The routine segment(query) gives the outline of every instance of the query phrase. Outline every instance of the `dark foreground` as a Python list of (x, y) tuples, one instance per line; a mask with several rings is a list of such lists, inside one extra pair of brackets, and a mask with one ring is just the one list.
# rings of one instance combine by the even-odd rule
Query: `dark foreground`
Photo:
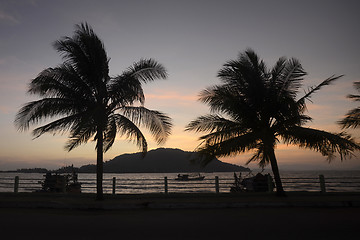
[(102, 210), (85, 211), (81, 210), (37, 209), (1, 209), (0, 220), (2, 239), (142, 239), (339, 239), (357, 239), (358, 235), (360, 208), (267, 208), (261, 207), (259, 208), (212, 209), (192, 209), (144, 210), (114, 210), (110, 211)]
[(357, 239), (359, 234), (360, 212), (359, 200), (360, 194), (331, 194), (327, 195), (309, 194), (297, 194), (284, 198), (277, 198), (271, 195), (204, 195), (142, 196), (138, 195), (128, 196), (110, 196), (103, 202), (95, 202), (92, 197), (83, 195), (74, 197), (62, 195), (0, 194), (0, 213), (1, 239), (147, 239), (317, 239)]

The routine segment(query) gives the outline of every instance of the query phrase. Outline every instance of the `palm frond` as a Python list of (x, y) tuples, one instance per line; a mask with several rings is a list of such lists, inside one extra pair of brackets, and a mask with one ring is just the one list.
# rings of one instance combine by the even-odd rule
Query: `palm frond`
[(168, 75), (166, 70), (164, 66), (156, 61), (152, 59), (141, 59), (137, 62), (136, 62), (125, 71), (125, 74), (133, 77), (137, 79), (146, 83), (146, 82), (153, 81), (157, 79), (166, 79)]
[(268, 73), (265, 65), (263, 61), (259, 59), (259, 58), (253, 50), (249, 49), (244, 53), (240, 54), (237, 60), (228, 61), (220, 70), (217, 75), (223, 82), (222, 87), (225, 88), (231, 89), (235, 92), (237, 91), (239, 96), (243, 96), (249, 100), (255, 100), (250, 103), (256, 105), (261, 105), (262, 96), (264, 95), (266, 90), (265, 85), (268, 77)]
[[(343, 129), (348, 128), (357, 128), (360, 124), (360, 106), (349, 111), (343, 119), (337, 122), (342, 126)], [(351, 94), (346, 97), (351, 99), (354, 101), (360, 101), (360, 95), (353, 95)], [(354, 82), (353, 84), (356, 89), (356, 90), (360, 92), (360, 82)]]
[(56, 41), (53, 45), (54, 47), (62, 56), (65, 64), (73, 66), (73, 68), (80, 74), (78, 75), (84, 76), (84, 80), (88, 82), (88, 84), (94, 88), (95, 88), (94, 83), (93, 81), (90, 81), (91, 77), (91, 73), (93, 72), (93, 69), (91, 69), (91, 65), (89, 64), (89, 60), (87, 55), (79, 45), (73, 38), (67, 37), (65, 37), (60, 40)]
[(70, 134), (69, 139), (65, 147), (66, 150), (70, 151), (72, 150), (78, 146), (87, 142), (97, 133), (97, 128), (92, 119), (84, 118), (83, 118), (75, 124), (73, 126)]
[(144, 104), (145, 98), (141, 84), (141, 82), (130, 74), (125, 72), (121, 75), (115, 77), (111, 79), (111, 81), (108, 86), (108, 93), (111, 100), (111, 105), (113, 105), (113, 108), (128, 105), (132, 105), (135, 101), (139, 101), (142, 104)]
[(104, 132), (104, 142), (103, 151), (106, 152), (110, 149), (115, 141), (116, 135), (118, 130), (117, 129), (117, 117), (113, 114), (111, 114), (108, 118), (107, 125)]
[(252, 162), (258, 162), (259, 167), (263, 169), (269, 164), (270, 160), (269, 155), (266, 154), (264, 148), (265, 148), (264, 144), (258, 144), (256, 148), (255, 148), (256, 150), (252, 157), (246, 162), (246, 165), (250, 164)]
[(109, 73), (108, 65), (109, 59), (106, 53), (105, 48), (102, 42), (87, 23), (76, 25), (76, 30), (73, 37), (64, 37), (53, 44), (54, 48), (63, 56), (65, 63), (71, 65), (81, 76), (85, 76), (84, 80), (88, 82), (88, 84), (99, 90), (104, 87), (102, 83), (106, 83), (109, 79), (108, 75)]
[(353, 109), (349, 111), (343, 119), (337, 122), (342, 126), (343, 129), (348, 128), (358, 128), (356, 127), (360, 126), (360, 107)]
[(209, 115), (211, 114), (207, 115), (201, 116), (196, 119), (192, 121), (186, 126), (185, 131), (206, 132), (216, 132), (221, 131), (225, 129), (232, 129), (232, 130), (238, 127), (238, 123), (222, 117), (218, 115)]
[(142, 125), (149, 129), (150, 133), (151, 133), (158, 144), (165, 142), (167, 138), (171, 133), (172, 122), (170, 117), (161, 112), (153, 110), (150, 110), (144, 107), (132, 107), (128, 106), (121, 109), (124, 116), (128, 117), (133, 122), (138, 125)]
[(78, 122), (81, 119), (82, 115), (80, 114), (74, 114), (76, 115), (67, 116), (57, 120), (51, 122), (40, 127), (34, 129), (32, 133), (35, 137), (36, 139), (45, 133), (53, 133), (54, 135), (57, 133), (63, 133), (70, 130), (72, 126)]
[(239, 70), (240, 67), (241, 69), (240, 63), (237, 61), (228, 61), (227, 63), (223, 65), (223, 68), (219, 70), (217, 75), (224, 84), (235, 85), (244, 85), (244, 87), (247, 83), (244, 80), (244, 78), (242, 74)]
[[(215, 85), (204, 90), (200, 93), (199, 100), (204, 103), (208, 104), (212, 113), (218, 113), (225, 114), (229, 116), (234, 120), (248, 122), (252, 122), (257, 119), (258, 115), (257, 114), (257, 108), (261, 107), (261, 102), (257, 99), (253, 101), (249, 99), (248, 93), (242, 93), (240, 89), (226, 85), (220, 86)], [(241, 114), (245, 112), (248, 114)]]
[[(281, 135), (281, 133), (284, 129), (286, 131), (289, 127), (298, 126), (302, 126), (306, 123), (313, 120), (312, 119), (312, 118), (306, 115), (300, 114), (302, 113), (297, 113), (291, 114), (290, 110), (289, 112), (284, 112), (284, 115), (280, 116), (276, 118), (271, 126), (272, 131), (278, 133)], [(288, 115), (285, 115), (285, 113), (288, 113)]]
[(131, 141), (134, 141), (141, 150), (142, 150), (143, 154), (146, 154), (147, 150), (147, 142), (144, 136), (140, 130), (134, 123), (133, 121), (126, 117), (119, 114), (114, 114), (113, 116), (116, 123), (117, 128), (117, 132), (122, 136)]
[(48, 68), (44, 70), (34, 79), (30, 83), (28, 92), (32, 94), (36, 94), (45, 97), (75, 98), (79, 100), (90, 100), (94, 101), (95, 96), (93, 95), (95, 94), (89, 86), (83, 80), (77, 73), (73, 67), (67, 64), (63, 64), (56, 68)]
[(305, 100), (310, 100), (312, 94), (318, 91), (323, 87), (331, 84), (336, 80), (342, 77), (344, 75), (340, 75), (338, 76), (332, 75), (332, 76), (326, 79), (318, 85), (313, 87), (310, 87), (303, 97), (302, 97), (296, 102), (303, 104), (305, 103)]
[(288, 59), (284, 57), (282, 57), (278, 59), (278, 60), (275, 64), (271, 71), (270, 78), (271, 85), (272, 84), (276, 84), (276, 80), (283, 77), (283, 73), (287, 63)]
[(351, 94), (347, 96), (347, 98), (352, 99), (354, 101), (360, 101), (360, 95), (355, 95)]
[(79, 111), (77, 103), (73, 101), (75, 100), (70, 99), (56, 98), (46, 98), (39, 100), (30, 102), (24, 105), (19, 111), (16, 115), (15, 124), (19, 130), (23, 131), (29, 129), (30, 125), (34, 125), (40, 122), (49, 118), (59, 116), (65, 116), (75, 114)]
[(323, 156), (327, 156), (330, 162), (333, 158), (337, 152), (340, 156), (341, 160), (352, 156), (355, 150), (360, 150), (360, 146), (348, 135), (344, 133), (331, 133), (315, 129), (301, 127), (299, 126), (294, 126), (286, 131), (282, 132), (281, 137), (284, 139), (285, 143), (298, 145), (299, 147), (304, 148), (311, 149), (321, 153)]
[(212, 144), (208, 140), (203, 140), (202, 142), (195, 151), (200, 155), (194, 160), (200, 161), (203, 165), (207, 165), (210, 161), (216, 157), (222, 157), (235, 156), (240, 153), (243, 153), (250, 150), (254, 149), (258, 146), (259, 136), (255, 133), (251, 132), (245, 134), (228, 139)]
[(266, 77), (267, 73), (267, 69), (265, 64), (263, 60), (261, 60), (259, 56), (255, 53), (255, 51), (249, 48), (245, 52), (245, 54), (240, 54), (239, 59), (241, 61), (246, 63), (246, 66), (249, 62), (251, 64), (247, 65), (252, 67), (251, 68), (256, 74), (258, 76), (262, 78)]
[(293, 58), (288, 60), (284, 61), (284, 59), (280, 59), (278, 64), (283, 64), (283, 66), (277, 66), (277, 71), (282, 70), (280, 71), (282, 72), (277, 72), (275, 76), (273, 72), (272, 77), (276, 77), (276, 79), (272, 79), (271, 81), (276, 83), (277, 93), (278, 96), (286, 95), (295, 98), (296, 95), (299, 89), (302, 85), (302, 83), (304, 79), (303, 77), (307, 75), (307, 74), (304, 70), (301, 64), (297, 59)]

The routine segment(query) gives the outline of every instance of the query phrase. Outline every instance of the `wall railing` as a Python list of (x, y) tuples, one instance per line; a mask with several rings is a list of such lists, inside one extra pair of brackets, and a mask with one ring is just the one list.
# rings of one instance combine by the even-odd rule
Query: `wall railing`
[[(213, 178), (207, 178), (201, 181), (179, 181), (165, 177), (163, 178), (140, 179), (128, 178), (104, 178), (103, 183), (104, 193), (113, 194), (132, 194), (155, 193), (224, 193), (229, 192), (234, 182), (234, 178), (220, 178), (216, 176)], [(331, 177), (325, 178), (322, 174), (318, 177), (298, 178), (281, 178), (285, 191), (309, 191), (332, 192), (360, 192), (360, 177)], [(0, 178), (0, 192), (31, 192), (40, 191), (42, 187), (40, 182), (44, 179), (24, 178), (19, 178), (18, 176), (14, 178), (6, 177)], [(79, 179), (83, 193), (92, 193), (96, 192), (96, 179), (90, 178)]]

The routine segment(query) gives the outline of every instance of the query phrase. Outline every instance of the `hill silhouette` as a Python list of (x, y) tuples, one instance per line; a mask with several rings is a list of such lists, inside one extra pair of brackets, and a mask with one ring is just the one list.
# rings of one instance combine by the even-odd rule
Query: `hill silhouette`
[[(197, 163), (192, 163), (190, 160), (194, 158), (195, 154), (194, 152), (189, 152), (178, 149), (163, 148), (159, 148), (154, 150), (149, 151), (143, 159), (142, 157), (142, 153), (124, 154), (118, 156), (111, 160), (104, 162), (104, 173), (167, 173), (190, 172), (232, 172), (249, 171), (251, 169), (240, 166), (222, 162), (216, 158), (206, 166), (204, 167)], [(88, 173), (94, 173), (96, 170), (96, 165), (91, 164), (80, 167), (79, 172)]]

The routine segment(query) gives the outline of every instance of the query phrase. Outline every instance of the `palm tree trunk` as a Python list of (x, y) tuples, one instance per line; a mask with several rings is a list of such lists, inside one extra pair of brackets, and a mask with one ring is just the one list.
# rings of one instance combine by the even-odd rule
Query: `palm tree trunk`
[(96, 200), (103, 200), (103, 185), (102, 187), (103, 179), (103, 131), (98, 126), (97, 139), (97, 169), (96, 173), (97, 181), (97, 191)]
[(272, 173), (273, 171), (276, 187), (276, 192), (277, 196), (286, 196), (285, 192), (283, 188), (282, 183), (280, 176), (280, 174), (277, 163), (276, 157), (274, 151), (273, 147), (271, 151), (270, 149), (270, 156), (269, 154), (271, 166), (272, 168)]

